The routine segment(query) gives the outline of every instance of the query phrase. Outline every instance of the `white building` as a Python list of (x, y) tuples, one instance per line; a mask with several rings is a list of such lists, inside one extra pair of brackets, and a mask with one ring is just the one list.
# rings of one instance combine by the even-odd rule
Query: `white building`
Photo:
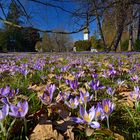
[(84, 32), (84, 40), (89, 40), (89, 31), (88, 27), (86, 28), (85, 28), (83, 32)]

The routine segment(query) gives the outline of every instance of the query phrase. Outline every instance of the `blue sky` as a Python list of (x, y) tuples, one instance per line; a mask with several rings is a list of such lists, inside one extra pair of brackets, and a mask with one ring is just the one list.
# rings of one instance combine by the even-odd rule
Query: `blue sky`
[[(75, 21), (74, 19), (70, 14), (66, 13), (63, 11), (59, 9), (50, 7), (43, 6), (39, 4), (31, 2), (30, 2), (27, 0), (20, 0), (20, 1), (25, 7), (27, 12), (30, 13), (31, 17), (31, 22), (34, 26), (36, 28), (45, 29), (43, 30), (48, 30), (53, 29), (51, 30), (58, 29), (67, 31), (71, 31), (81, 28), (76, 24), (73, 22)], [(56, 5), (58, 5), (70, 11), (73, 11), (76, 7), (76, 5), (74, 3), (70, 2), (64, 2), (56, 3), (56, 1), (54, 0), (43, 0), (43, 2), (50, 2)], [(72, 34), (71, 37), (72, 37), (74, 41), (77, 40), (82, 40), (83, 38), (83, 32), (78, 32), (80, 33)], [(90, 26), (90, 30), (91, 36), (96, 28), (96, 23), (91, 23)], [(78, 20), (78, 22), (77, 23), (81, 25), (82, 24), (84, 23), (84, 20)], [(3, 16), (0, 11), (0, 16), (4, 17)]]

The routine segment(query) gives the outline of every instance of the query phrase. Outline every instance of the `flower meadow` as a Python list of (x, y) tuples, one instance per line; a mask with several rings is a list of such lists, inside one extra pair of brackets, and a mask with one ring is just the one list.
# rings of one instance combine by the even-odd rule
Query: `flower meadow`
[[(35, 140), (56, 139), (78, 140), (139, 140), (140, 138), (140, 55), (136, 53), (116, 54), (81, 54), (61, 53), (39, 54), (18, 54), (0, 54), (0, 139), (5, 140), (17, 140), (21, 139), (29, 140), (27, 139)], [(35, 131), (39, 126), (48, 127), (53, 129), (46, 129), (44, 134), (40, 132), (45, 130)], [(40, 135), (47, 135), (44, 139)], [(32, 135), (39, 135), (39, 138), (35, 137)]]

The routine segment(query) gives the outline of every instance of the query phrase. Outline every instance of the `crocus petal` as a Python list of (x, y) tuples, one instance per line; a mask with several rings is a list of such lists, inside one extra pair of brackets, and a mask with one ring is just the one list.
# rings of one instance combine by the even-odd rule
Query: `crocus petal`
[(4, 105), (0, 111), (0, 120), (2, 120), (8, 115), (9, 111), (9, 106), (8, 105)]
[(9, 86), (5, 86), (7, 87), (1, 89), (1, 93), (3, 96), (7, 96), (7, 93), (8, 95), (10, 91), (10, 87)]
[(13, 117), (19, 117), (19, 115), (18, 114), (13, 112), (9, 112), (9, 115)]
[(27, 113), (28, 111), (28, 102), (26, 101), (25, 100), (22, 104), (23, 113), (22, 111), (21, 114), (23, 118)]
[(12, 104), (11, 103), (10, 108), (12, 112), (17, 112), (18, 109), (19, 108), (14, 105)]
[(80, 106), (80, 114), (83, 119), (86, 112), (87, 115), (86, 111), (83, 106)]
[(94, 121), (90, 123), (90, 126), (93, 128), (100, 128), (100, 124), (98, 122)]
[(97, 87), (98, 87), (100, 83), (99, 80), (96, 82)]
[(2, 113), (3, 112), (5, 116), (7, 116), (9, 112), (9, 106), (8, 105), (4, 105), (2, 109)]
[(95, 110), (95, 108), (96, 107), (92, 106), (89, 111), (90, 112), (96, 111)]
[(91, 101), (93, 97), (93, 94), (92, 94), (89, 99), (89, 101)]
[(95, 116), (95, 110), (94, 105), (89, 111), (90, 120), (92, 121)]
[(77, 117), (72, 117), (71, 120), (77, 123), (84, 123), (84, 120), (81, 119)]
[(85, 95), (89, 97), (89, 95), (90, 97), (89, 92), (85, 92), (87, 93)]
[(2, 98), (1, 101), (5, 104), (10, 105), (8, 98), (4, 97), (6, 98)]
[(113, 102), (111, 106), (112, 112), (114, 110), (115, 106), (115, 104)]
[(52, 102), (53, 94), (53, 92), (51, 92), (50, 95), (50, 102)]

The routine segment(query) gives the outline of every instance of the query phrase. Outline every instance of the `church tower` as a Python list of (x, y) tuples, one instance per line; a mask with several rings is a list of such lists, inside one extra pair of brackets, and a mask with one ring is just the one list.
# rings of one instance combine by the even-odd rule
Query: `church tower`
[(87, 11), (86, 17), (85, 30), (84, 28), (83, 35), (84, 35), (83, 38), (85, 40), (89, 40), (89, 32), (90, 34), (89, 29), (89, 15)]
[(84, 34), (83, 38), (85, 39), (83, 40), (89, 40), (89, 29), (90, 28), (86, 27), (83, 32)]

